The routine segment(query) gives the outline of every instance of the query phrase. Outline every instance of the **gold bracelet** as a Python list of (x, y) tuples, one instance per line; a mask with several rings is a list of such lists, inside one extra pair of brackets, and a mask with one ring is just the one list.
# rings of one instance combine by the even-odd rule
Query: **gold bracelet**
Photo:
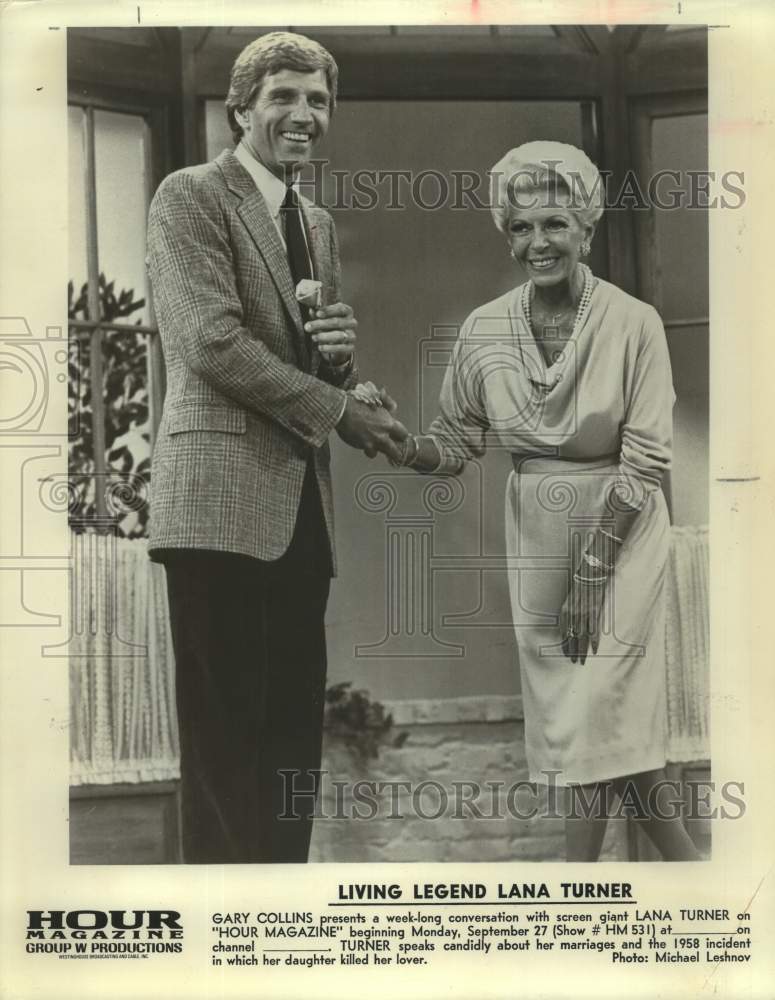
[[(419, 444), (415, 435), (409, 434), (405, 440), (401, 442), (401, 456), (398, 460), (388, 459), (391, 465), (395, 467), (410, 467), (417, 457), (419, 453)], [(410, 459), (409, 452), (412, 444), (414, 449)]]

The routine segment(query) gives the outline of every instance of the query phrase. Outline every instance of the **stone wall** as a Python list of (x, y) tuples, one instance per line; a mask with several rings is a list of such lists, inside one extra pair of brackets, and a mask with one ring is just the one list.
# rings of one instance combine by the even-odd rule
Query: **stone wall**
[[(529, 816), (532, 811), (542, 812), (547, 797), (528, 787), (521, 698), (480, 697), (423, 701), (395, 702), (386, 706), (393, 715), (396, 732), (407, 732), (407, 739), (401, 748), (384, 747), (375, 761), (363, 762), (338, 741), (328, 738), (324, 747), (324, 775), (319, 809), (322, 814), (315, 824), (310, 860), (317, 862), (486, 862), (509, 861), (540, 862), (564, 860), (564, 826), (560, 817)], [(602, 856), (606, 860), (626, 859), (626, 833), (624, 821), (610, 821)], [(361, 785), (362, 801), (353, 801), (353, 782), (385, 783), (380, 791)], [(462, 784), (475, 781), (481, 790), (478, 798)], [(398, 786), (397, 782), (411, 783), (410, 788)]]

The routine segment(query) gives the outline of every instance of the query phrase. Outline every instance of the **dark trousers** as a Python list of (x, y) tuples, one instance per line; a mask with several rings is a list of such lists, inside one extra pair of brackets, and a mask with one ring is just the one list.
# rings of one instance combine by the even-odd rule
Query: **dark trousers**
[[(311, 834), (314, 795), (290, 797), (290, 792), (317, 788), (320, 765), (326, 670), (324, 618), (331, 577), (330, 550), (316, 481), (309, 467), (293, 539), (287, 552), (276, 562), (265, 562), (236, 554), (197, 550), (164, 553), (176, 671), (176, 688), (180, 741), (183, 857), (186, 863), (306, 862)], [(293, 778), (281, 771), (300, 772)], [(294, 812), (298, 818), (281, 818)]]

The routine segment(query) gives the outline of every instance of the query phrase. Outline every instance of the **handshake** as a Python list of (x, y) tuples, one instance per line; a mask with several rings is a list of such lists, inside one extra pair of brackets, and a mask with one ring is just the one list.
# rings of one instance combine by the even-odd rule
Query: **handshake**
[(350, 446), (363, 451), (367, 457), (372, 458), (380, 452), (386, 455), (395, 464), (404, 464), (409, 433), (405, 427), (395, 416), (397, 405), (384, 388), (378, 389), (372, 382), (360, 383), (348, 393), (345, 408), (336, 430), (342, 440)]

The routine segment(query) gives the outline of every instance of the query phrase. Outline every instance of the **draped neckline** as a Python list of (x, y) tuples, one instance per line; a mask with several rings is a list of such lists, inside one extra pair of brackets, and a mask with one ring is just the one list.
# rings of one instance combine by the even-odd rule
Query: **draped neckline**
[(566, 366), (589, 316), (594, 292), (598, 286), (598, 281), (586, 264), (578, 263), (584, 276), (583, 289), (570, 337), (565, 341), (557, 359), (548, 365), (532, 329), (530, 304), (533, 290), (533, 281), (529, 280), (515, 289), (509, 309), (522, 355), (524, 373), (529, 382), (537, 389), (546, 394), (550, 392), (564, 379)]

